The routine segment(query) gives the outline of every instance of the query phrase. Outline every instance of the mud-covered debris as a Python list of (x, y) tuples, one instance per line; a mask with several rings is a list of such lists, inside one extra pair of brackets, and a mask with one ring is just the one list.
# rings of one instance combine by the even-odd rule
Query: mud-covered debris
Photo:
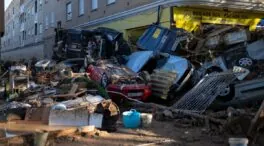
[(170, 118), (174, 118), (173, 114), (170, 110), (166, 110), (164, 111), (163, 112), (164, 116)]

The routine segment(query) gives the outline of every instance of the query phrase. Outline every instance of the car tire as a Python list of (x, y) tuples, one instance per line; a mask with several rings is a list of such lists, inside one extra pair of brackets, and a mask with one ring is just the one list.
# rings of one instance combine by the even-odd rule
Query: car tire
[[(234, 85), (227, 85), (225, 89), (223, 91), (219, 91), (219, 94), (217, 99), (225, 101), (229, 101), (231, 97), (232, 98), (234, 95)], [(217, 67), (214, 67), (207, 69), (205, 73), (205, 74), (218, 73), (223, 71), (221, 68)]]
[(250, 58), (249, 57), (246, 57), (238, 59), (235, 63), (236, 65), (241, 67), (244, 68), (251, 70), (254, 65), (254, 61)]
[(234, 85), (230, 84), (232, 85), (228, 85), (224, 90), (227, 90), (222, 92), (224, 93), (220, 94), (219, 95), (217, 100), (220, 100), (224, 102), (228, 102), (228, 101), (232, 100), (233, 96), (234, 97), (235, 94), (234, 87), (235, 89)]

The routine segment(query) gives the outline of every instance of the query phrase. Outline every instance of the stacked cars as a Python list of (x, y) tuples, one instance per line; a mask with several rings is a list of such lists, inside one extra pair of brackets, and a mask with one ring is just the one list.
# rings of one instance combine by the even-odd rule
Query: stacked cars
[[(240, 26), (204, 24), (199, 33), (192, 33), (179, 29), (169, 29), (154, 25), (150, 26), (140, 38), (137, 44), (142, 50), (152, 50), (172, 54), (170, 55), (180, 56), (184, 58), (194, 66), (192, 77), (188, 79), (192, 82), (193, 86), (200, 81), (208, 74), (215, 73), (233, 71), (237, 79), (223, 89), (219, 89), (218, 93), (219, 97), (217, 100), (218, 105), (224, 105), (228, 106), (233, 104), (242, 105), (251, 101), (255, 102), (263, 99), (263, 82), (262, 84), (263, 76), (263, 47), (264, 43), (262, 33), (258, 30), (250, 32), (246, 27)], [(183, 63), (175, 62), (174, 65), (178, 67)], [(155, 84), (152, 84), (152, 91), (155, 92)]]
[[(84, 66), (90, 78), (108, 90), (111, 97), (124, 96), (145, 101), (153, 97), (169, 101), (178, 100), (193, 87), (203, 79), (206, 75), (211, 73), (233, 71), (236, 75), (237, 79), (224, 89), (219, 89), (219, 96), (222, 101), (227, 102), (239, 99), (243, 97), (261, 96), (262, 84), (258, 82), (263, 75), (263, 69), (262, 65), (263, 59), (262, 47), (264, 42), (260, 37), (249, 31), (243, 26), (215, 25), (209, 24), (205, 24), (200, 32), (195, 34), (186, 31), (182, 29), (169, 29), (156, 25), (151, 25), (139, 39), (137, 43), (138, 51), (131, 53), (129, 46), (123, 38), (121, 33), (111, 29), (105, 28), (99, 28), (92, 31), (84, 30), (73, 31), (71, 30), (58, 30), (57, 49), (66, 51), (63, 56), (71, 58), (72, 49), (78, 48), (78, 53), (72, 53), (84, 59)], [(77, 47), (70, 47), (77, 43)], [(61, 32), (65, 34), (63, 38)]]
[(169, 100), (173, 98), (173, 94), (170, 94), (170, 98), (168, 93), (174, 93), (181, 90), (187, 82), (191, 76), (193, 72), (193, 68), (190, 62), (183, 58), (167, 54), (161, 53), (156, 53), (152, 51), (139, 51), (135, 52), (128, 56), (124, 64), (122, 65), (116, 61), (117, 62), (106, 60), (97, 62), (97, 65), (90, 65), (88, 68), (88, 72), (91, 79), (96, 80), (100, 84), (105, 87), (110, 91), (120, 92), (124, 94), (129, 97), (140, 99), (146, 101), (149, 96), (153, 93), (153, 95), (160, 97), (166, 100), (169, 99)]

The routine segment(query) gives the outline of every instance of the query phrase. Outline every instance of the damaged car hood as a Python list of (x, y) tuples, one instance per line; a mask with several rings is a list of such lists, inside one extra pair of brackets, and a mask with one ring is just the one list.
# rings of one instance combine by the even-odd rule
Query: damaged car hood
[(152, 56), (153, 58), (153, 51), (139, 51), (141, 52), (136, 52), (130, 55), (127, 64), (126, 62), (126, 66), (132, 70), (133, 71), (137, 73), (138, 72), (142, 69), (145, 64), (149, 61)]

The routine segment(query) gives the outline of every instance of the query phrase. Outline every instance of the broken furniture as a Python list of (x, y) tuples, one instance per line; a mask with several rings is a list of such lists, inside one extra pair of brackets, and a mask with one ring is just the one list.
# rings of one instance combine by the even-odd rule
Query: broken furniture
[(28, 72), (10, 71), (9, 76), (10, 89), (11, 93), (13, 93), (17, 91), (19, 93), (27, 89), (28, 87), (29, 89), (29, 78), (30, 76)]

